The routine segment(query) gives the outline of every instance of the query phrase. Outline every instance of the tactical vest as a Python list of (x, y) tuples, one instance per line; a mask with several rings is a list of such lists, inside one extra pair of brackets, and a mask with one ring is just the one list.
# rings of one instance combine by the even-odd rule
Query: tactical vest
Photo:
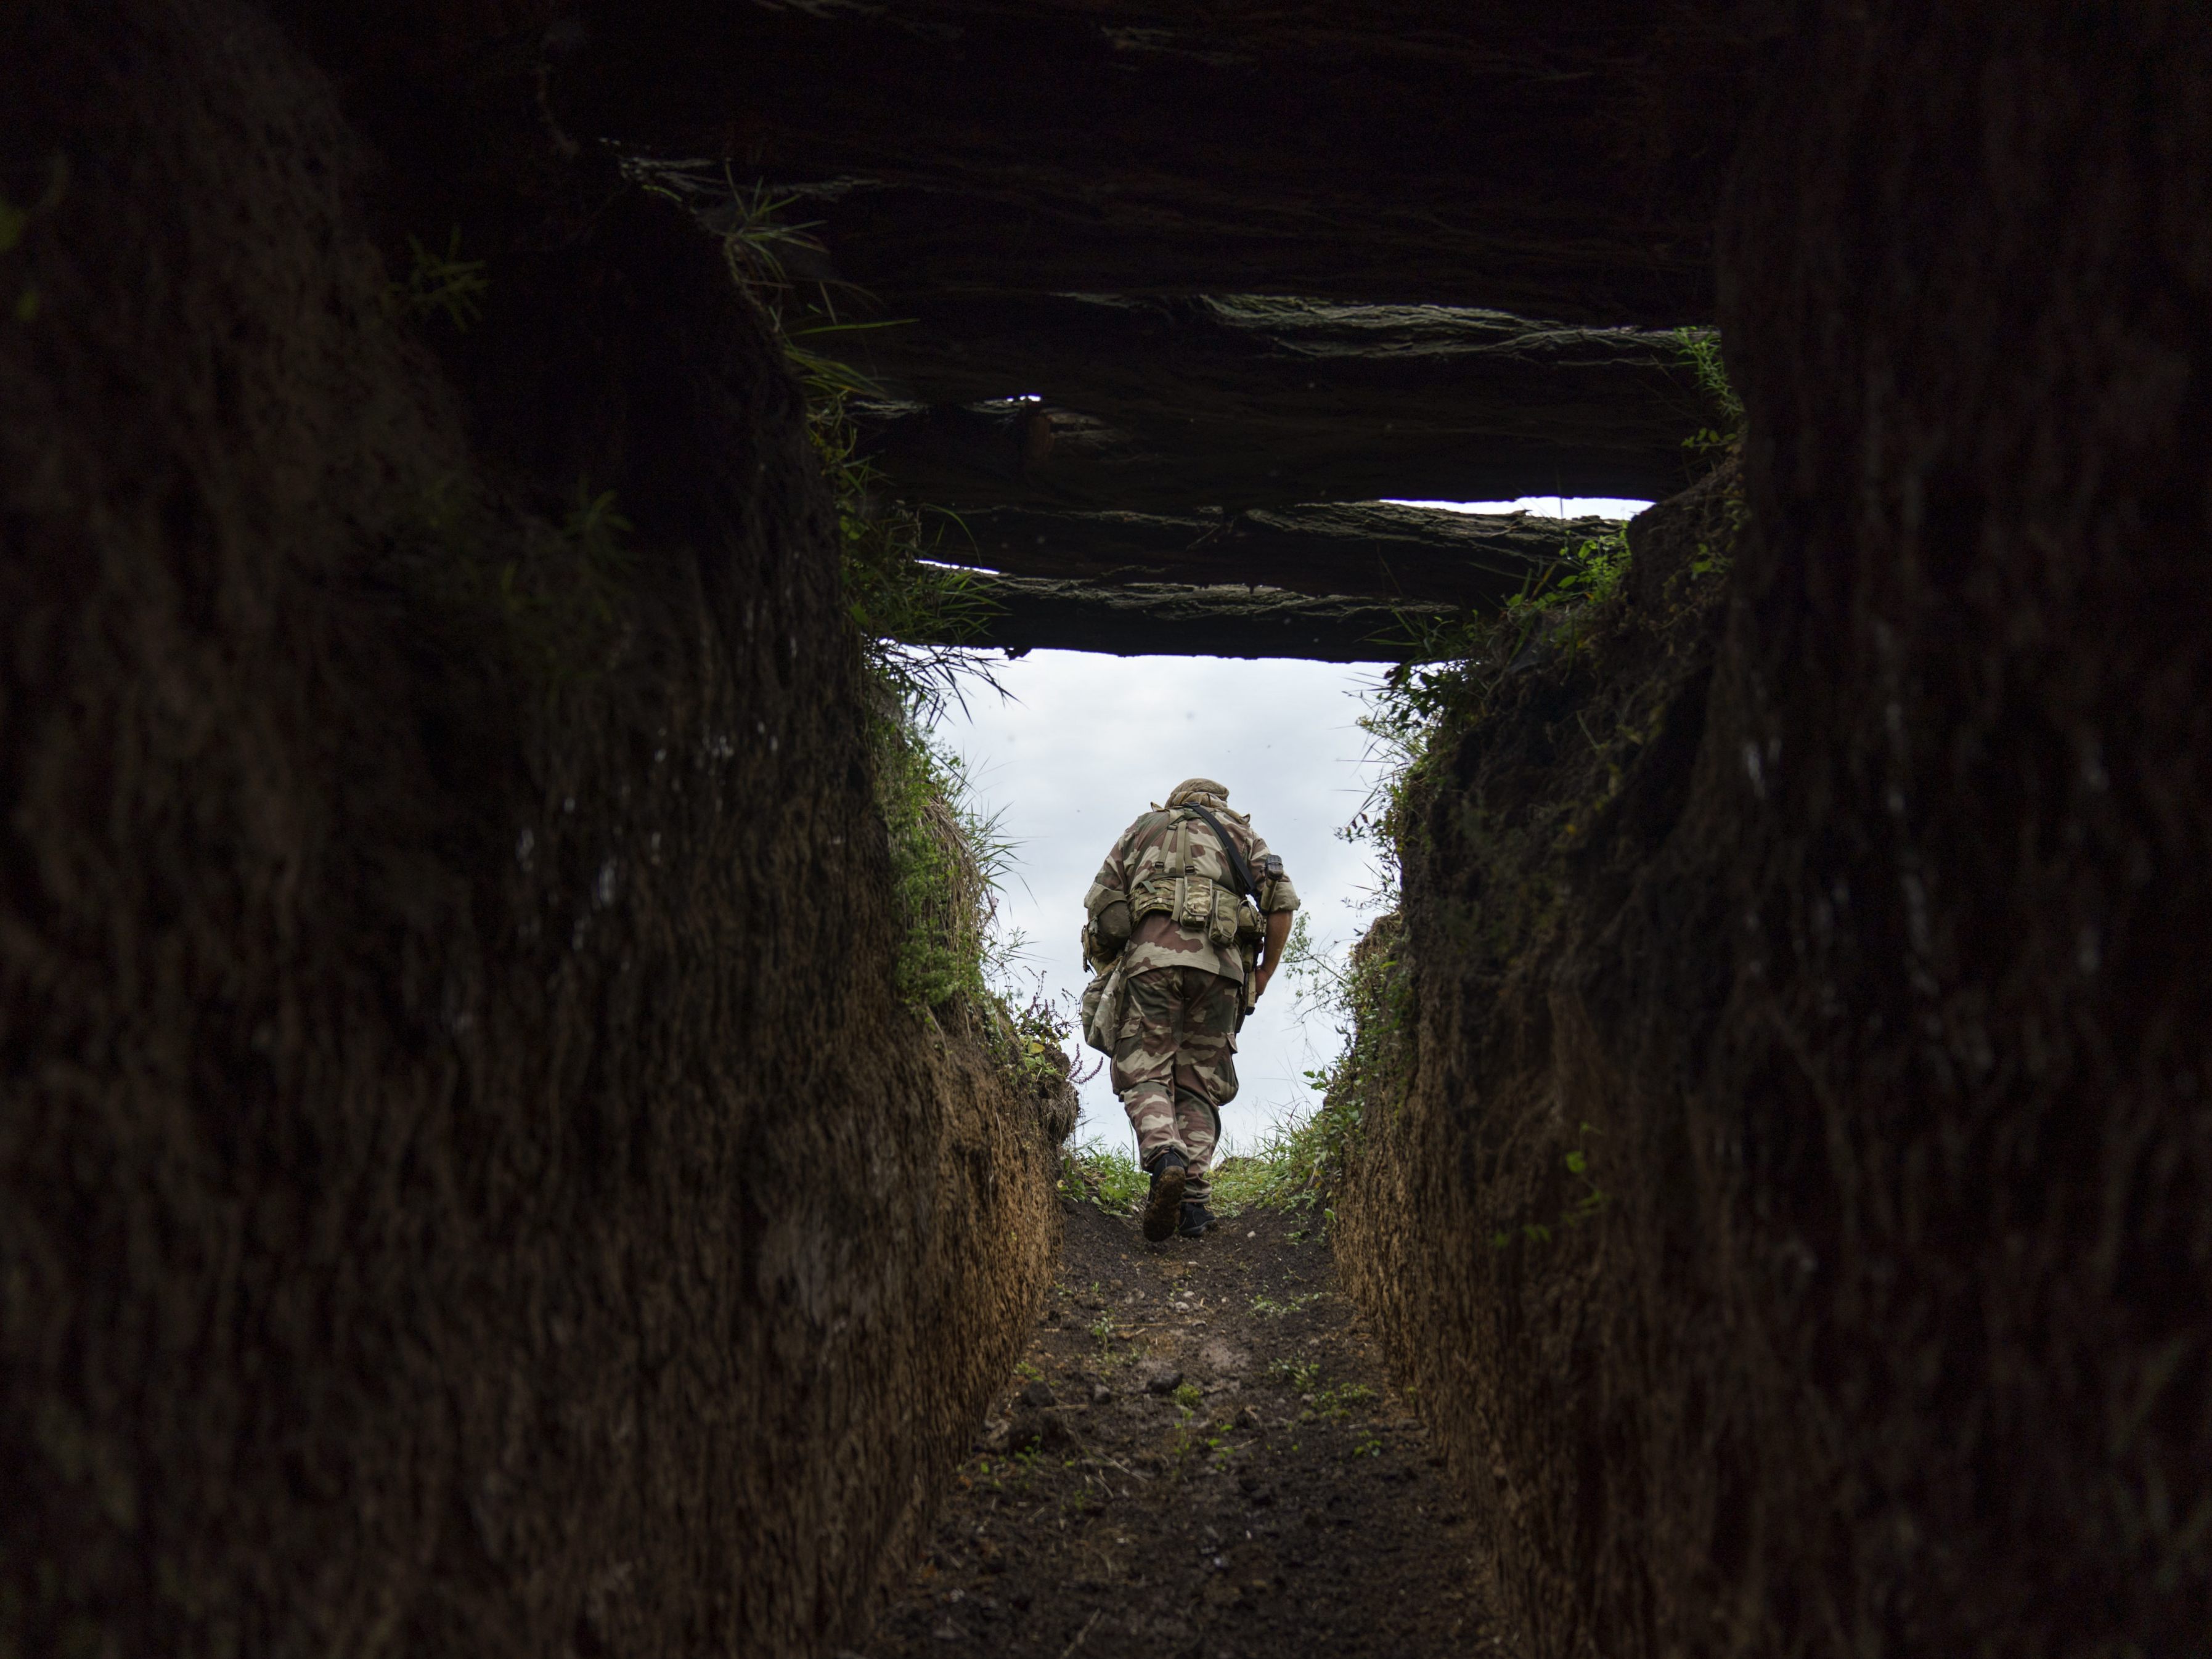
[(1212, 839), (1212, 832), (1188, 809), (1177, 809), (1179, 816), (1172, 836), (1140, 852), (1129, 875), (1128, 897), (1133, 925), (1151, 914), (1166, 914), (1180, 925), (1204, 933), (1210, 944), (1223, 950), (1237, 944), (1241, 937), (1257, 938), (1265, 926), (1259, 911), (1249, 900), (1225, 884), (1196, 870), (1193, 845), (1194, 833)]

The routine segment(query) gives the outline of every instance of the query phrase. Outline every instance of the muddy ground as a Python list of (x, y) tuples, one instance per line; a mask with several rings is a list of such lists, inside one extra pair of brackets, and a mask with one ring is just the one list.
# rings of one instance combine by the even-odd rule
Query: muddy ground
[(858, 1653), (868, 1659), (914, 1656), (1222, 1656), (1389, 1655), (1402, 1658), (1499, 1652), (1479, 1597), (1478, 1539), (1424, 1431), (1384, 1376), (1379, 1352), (1340, 1289), (1329, 1249), (1300, 1212), (1249, 1210), (1201, 1240), (1146, 1245), (1133, 1222), (1084, 1203), (1068, 1212), (1062, 1267), (1029, 1352), (987, 1419), (921, 1564)]

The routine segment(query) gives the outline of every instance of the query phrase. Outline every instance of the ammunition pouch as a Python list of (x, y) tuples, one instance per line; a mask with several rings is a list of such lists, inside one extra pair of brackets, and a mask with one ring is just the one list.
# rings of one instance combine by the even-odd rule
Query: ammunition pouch
[(1239, 928), (1238, 902), (1235, 896), (1207, 877), (1191, 875), (1161, 878), (1156, 883), (1139, 881), (1132, 896), (1130, 909), (1136, 918), (1155, 913), (1167, 915), (1181, 926), (1204, 935), (1216, 948), (1225, 948), (1236, 943)]
[(1203, 884), (1206, 887), (1209, 914), (1206, 933), (1209, 943), (1219, 950), (1234, 947), (1238, 936), (1240, 901), (1237, 896), (1208, 880)]
[(1205, 935), (1210, 944), (1219, 946), (1233, 940), (1233, 900), (1229, 901), (1228, 938), (1224, 939), (1224, 901), (1228, 896), (1210, 878), (1195, 875), (1184, 875), (1175, 879), (1173, 918), (1182, 926)]
[(1146, 876), (1139, 878), (1133, 886), (1129, 895), (1129, 906), (1133, 926), (1147, 915), (1159, 913), (1178, 917), (1181, 909), (1179, 878), (1172, 876)]
[[(1212, 830), (1234, 876), (1248, 884), (1243, 889), (1190, 872), (1188, 818), (1182, 822), (1174, 848), (1164, 860), (1175, 874), (1155, 862), (1130, 884), (1126, 911), (1129, 933), (1148, 915), (1166, 915), (1179, 925), (1203, 935), (1216, 950), (1228, 951), (1248, 940), (1256, 943), (1264, 931), (1264, 918), (1250, 897), (1249, 872), (1235, 843), (1208, 811), (1194, 806), (1190, 811)], [(1121, 895), (1103, 890), (1094, 895), (1091, 931), (1104, 936), (1108, 928), (1105, 913)], [(1279, 874), (1281, 861), (1270, 856), (1268, 862)], [(1101, 963), (1111, 958), (1091, 952), (1089, 959)], [(1119, 940), (1110, 947), (1118, 952)]]

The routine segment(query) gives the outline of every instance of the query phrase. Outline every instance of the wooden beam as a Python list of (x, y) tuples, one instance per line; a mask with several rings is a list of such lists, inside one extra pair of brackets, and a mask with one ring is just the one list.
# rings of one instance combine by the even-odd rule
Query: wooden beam
[[(1458, 615), (1453, 607), (1297, 594), (1280, 589), (1234, 586), (1201, 586), (1160, 584), (1099, 584), (976, 573), (975, 591), (994, 608), (982, 629), (956, 642), (1022, 653), (1036, 648), (1080, 650), (1120, 655), (1203, 655), (1246, 659), (1290, 658), (1346, 663), (1398, 661), (1412, 653), (1415, 628)], [(923, 637), (914, 643), (945, 643)]]
[(1039, 502), (1167, 511), (1386, 498), (1495, 500), (1542, 494), (1662, 499), (1688, 482), (1682, 441), (1717, 417), (1704, 407), (1672, 334), (1534, 324), (1492, 313), (1435, 307), (1364, 307), (1274, 299), (1043, 295), (995, 301), (942, 300), (918, 307), (911, 322), (830, 338), (830, 345), (899, 397), (869, 411), (867, 441), (889, 471), (922, 496), (951, 503)]
[(1622, 528), (1618, 521), (1591, 518), (1564, 520), (1523, 514), (1482, 516), (1366, 502), (1216, 515), (1170, 515), (1120, 512), (1075, 513), (1006, 507), (967, 513), (945, 526), (938, 551), (946, 562), (1029, 576), (1201, 585), (1262, 584), (1313, 595), (1431, 602), (1495, 610), (1556, 562), (1562, 549)]
[(1734, 106), (1685, 152), (1662, 114), (1669, 26), (1637, 0), (1470, 6), (1462, 0), (1382, 0), (1350, 9), (1225, 0), (1147, 11), (1057, 0), (902, 0), (902, 3), (741, 4), (727, 0), (588, 0), (550, 34), (544, 108), (566, 134), (667, 156), (727, 158), (741, 177), (806, 190), (841, 275), (880, 293), (1262, 293), (1469, 305), (1591, 323), (1672, 325), (1712, 316), (1710, 225)]

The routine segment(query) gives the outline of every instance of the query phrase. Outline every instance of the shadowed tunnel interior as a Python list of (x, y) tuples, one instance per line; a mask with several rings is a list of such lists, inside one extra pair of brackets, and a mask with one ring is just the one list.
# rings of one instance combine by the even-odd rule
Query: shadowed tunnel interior
[[(1064, 0), (417, 0), (350, 9), (272, 0), (57, 0), (6, 18), (0, 139), (0, 1654), (829, 1655), (865, 1644), (1054, 1296), (1071, 1091), (994, 1000), (917, 965), (914, 862), (973, 884), (942, 805), (896, 793), (878, 633), (929, 646), (1445, 662), (1448, 687), (1389, 820), (1401, 902), (1361, 948), (1376, 988), (1331, 1098), (1360, 1123), (1330, 1170), (1334, 1264), (1483, 1540), (1471, 1578), (1501, 1651), (1534, 1656), (2206, 1656), (2212, 1622), (2212, 15), (2178, 3), (1182, 4)], [(1463, 643), (1616, 534), (1615, 581), (1486, 657)], [(1407, 507), (1539, 495), (1656, 501), (1627, 526)], [(959, 611), (872, 611), (941, 565), (965, 569)], [(862, 558), (892, 522), (933, 526), (921, 566)], [(1245, 1651), (1233, 1620), (1128, 1650)], [(1692, 352), (1715, 340), (1741, 422)]]

